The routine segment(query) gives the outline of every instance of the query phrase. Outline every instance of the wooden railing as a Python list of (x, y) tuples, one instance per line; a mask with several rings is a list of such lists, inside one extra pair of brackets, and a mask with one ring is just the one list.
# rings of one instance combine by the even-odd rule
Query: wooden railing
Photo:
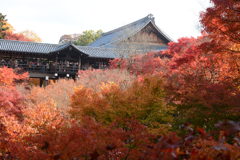
[(51, 65), (47, 64), (43, 65), (36, 65), (20, 64), (16, 65), (12, 64), (14, 65), (8, 64), (1, 64), (0, 62), (0, 66), (5, 66), (11, 68), (19, 68), (24, 70), (25, 71), (31, 72), (46, 73), (66, 73), (73, 74), (77, 73), (78, 69), (79, 70), (78, 66), (74, 65), (73, 66), (59, 65)]

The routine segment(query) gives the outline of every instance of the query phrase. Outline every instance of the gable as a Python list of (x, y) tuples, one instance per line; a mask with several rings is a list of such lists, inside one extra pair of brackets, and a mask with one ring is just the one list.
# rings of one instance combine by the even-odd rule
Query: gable
[(123, 41), (124, 42), (129, 43), (133, 42), (138, 43), (144, 43), (160, 45), (168, 45), (166, 44), (170, 41), (166, 41), (166, 39), (160, 34), (159, 34), (158, 30), (154, 27), (152, 23), (150, 23), (146, 26), (140, 31), (136, 34)]
[[(154, 25), (150, 22), (143, 28), (140, 31), (133, 35), (121, 41), (117, 41), (110, 44), (111, 48), (132, 49), (130, 50), (141, 50), (145, 52), (153, 51), (157, 51), (166, 49), (169, 41), (160, 33)], [(104, 46), (107, 47), (109, 46)]]

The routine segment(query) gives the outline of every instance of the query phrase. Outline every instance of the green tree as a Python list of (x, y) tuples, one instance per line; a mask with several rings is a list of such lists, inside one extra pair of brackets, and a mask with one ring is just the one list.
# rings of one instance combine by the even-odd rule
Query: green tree
[(9, 29), (8, 28), (6, 25), (7, 20), (6, 17), (5, 19), (6, 15), (3, 15), (1, 12), (0, 15), (0, 39), (3, 39), (6, 33), (4, 32)]
[(81, 35), (79, 36), (78, 40), (77, 40), (73, 43), (77, 45), (85, 46), (93, 42), (101, 36), (103, 32), (102, 31), (102, 30), (95, 31), (93, 30), (85, 30), (87, 31), (83, 31)]

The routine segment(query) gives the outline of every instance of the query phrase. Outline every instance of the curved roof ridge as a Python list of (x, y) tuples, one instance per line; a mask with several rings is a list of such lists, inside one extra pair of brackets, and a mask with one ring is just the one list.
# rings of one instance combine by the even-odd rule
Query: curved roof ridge
[(63, 44), (59, 44), (59, 46), (56, 46), (58, 47), (54, 50), (53, 50), (50, 52), (48, 53), (52, 53), (60, 51), (72, 45), (73, 44), (65, 43)]
[(152, 14), (150, 14), (138, 20), (128, 24), (120, 27), (107, 32), (102, 34), (104, 36), (110, 34), (114, 32), (116, 32), (120, 30), (124, 29), (132, 25), (139, 23), (141, 21), (147, 20), (145, 21), (153, 19), (152, 16)]
[(168, 35), (163, 31), (154, 23), (152, 23), (157, 30), (169, 41), (172, 41), (172, 38), (168, 37), (170, 36)]

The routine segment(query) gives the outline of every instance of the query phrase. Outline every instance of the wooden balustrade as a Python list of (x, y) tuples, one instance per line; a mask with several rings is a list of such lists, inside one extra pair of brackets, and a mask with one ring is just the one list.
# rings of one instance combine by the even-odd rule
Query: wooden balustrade
[(0, 63), (0, 66), (5, 66), (11, 68), (16, 68), (23, 69), (25, 71), (31, 72), (48, 73), (65, 73), (76, 74), (79, 69), (80, 68), (76, 65), (72, 65), (56, 64), (55, 65), (45, 64), (38, 65), (29, 63), (29, 64), (24, 63), (20, 64), (2, 63)]

